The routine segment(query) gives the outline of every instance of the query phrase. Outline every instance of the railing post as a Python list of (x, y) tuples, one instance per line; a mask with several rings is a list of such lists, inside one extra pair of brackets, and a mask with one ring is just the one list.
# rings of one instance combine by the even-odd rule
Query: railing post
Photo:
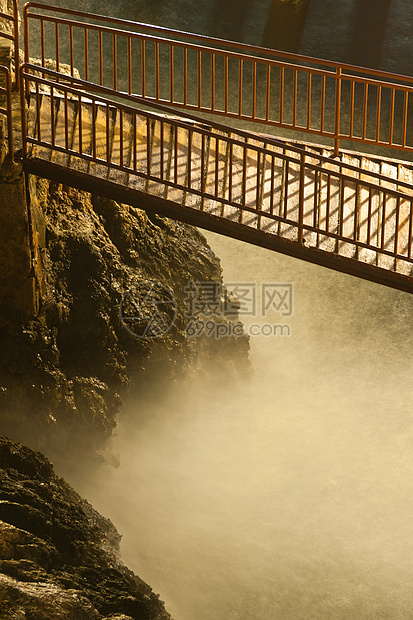
[(14, 39), (14, 47), (15, 69), (15, 76), (14, 85), (17, 91), (19, 90), (19, 73), (20, 61), (19, 38), (19, 21), (18, 0), (13, 0), (13, 17)]
[[(24, 160), (27, 154), (27, 142), (26, 135), (27, 131), (26, 126), (26, 108), (25, 87), (23, 73), (21, 69), (19, 74), (20, 82), (20, 102), (21, 124), (21, 128), (22, 150), (22, 156)], [(27, 82), (26, 87), (27, 89)]]
[(303, 242), (303, 230), (304, 208), (304, 200), (305, 170), (305, 162), (306, 154), (303, 152), (301, 152), (300, 157), (300, 174), (299, 197), (299, 217), (298, 228), (298, 241), (301, 245)]
[(340, 127), (341, 105), (341, 77), (342, 71), (341, 67), (337, 67), (336, 72), (336, 77), (335, 114), (335, 137), (334, 152), (334, 156), (338, 156), (339, 152), (339, 145)]

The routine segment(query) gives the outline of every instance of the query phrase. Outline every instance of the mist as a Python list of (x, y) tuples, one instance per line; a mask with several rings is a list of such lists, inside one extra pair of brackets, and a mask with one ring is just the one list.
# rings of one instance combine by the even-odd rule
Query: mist
[[(410, 618), (413, 605), (412, 509), (413, 423), (410, 410), (412, 347), (411, 327), (412, 296), (208, 233), (210, 245), (222, 259), (226, 282), (293, 283), (294, 315), (280, 320), (290, 325), (290, 336), (251, 337), (252, 376), (248, 382), (172, 384), (161, 394), (155, 384), (136, 402), (128, 402), (120, 422), (115, 446), (121, 457), (121, 466), (73, 479), (67, 478), (100, 511), (112, 519), (123, 535), (122, 556), (125, 562), (160, 593), (175, 620), (222, 620), (390, 618)], [(268, 317), (251, 316), (243, 319), (248, 331), (248, 323), (268, 322)]]

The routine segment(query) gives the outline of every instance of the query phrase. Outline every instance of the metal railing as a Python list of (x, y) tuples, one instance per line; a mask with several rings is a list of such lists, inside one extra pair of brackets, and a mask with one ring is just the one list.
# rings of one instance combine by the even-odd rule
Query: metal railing
[(139, 23), (29, 2), (24, 8), (25, 62), (29, 61), (29, 50), (37, 42), (37, 52), (44, 67), (46, 58), (52, 58), (58, 71), (64, 62), (73, 76), (77, 68), (84, 80), (119, 91), (138, 94), (145, 100), (159, 102), (207, 114), (217, 114), (229, 118), (302, 132), (332, 140), (337, 155), (342, 140), (413, 152), (413, 78), (222, 40)]
[[(324, 240), (318, 246), (321, 250), (325, 241), (335, 244), (332, 253), (345, 246), (360, 254), (372, 252), (377, 256), (412, 263), (413, 198), (411, 185), (295, 147), (267, 137), (263, 138), (247, 131), (233, 130), (215, 122), (200, 126), (198, 117), (161, 117), (160, 112), (171, 112), (170, 108), (155, 103), (151, 104), (152, 110), (136, 109), (136, 103), (148, 102), (141, 97), (117, 94), (119, 100), (108, 99), (114, 90), (96, 85), (96, 92), (87, 92), (88, 82), (73, 77), (65, 84), (61, 75), (45, 68), (42, 74), (32, 75), (39, 68), (32, 65), (22, 65), (21, 82), (28, 84), (35, 110), (31, 133), (23, 121), (23, 158), (27, 157), (29, 146), (33, 145), (69, 155), (77, 160), (106, 167), (108, 178), (110, 170), (126, 173), (129, 177), (160, 187), (179, 190), (193, 197), (201, 211), (211, 209), (220, 217), (273, 234), (282, 229), (288, 239), (307, 247), (313, 237)], [(74, 129), (69, 127), (69, 108), (76, 107), (76, 140), (70, 139)], [(108, 135), (113, 131), (115, 117), (119, 123), (117, 133), (119, 142), (115, 153)], [(98, 135), (94, 120), (99, 109), (102, 116), (100, 123), (105, 135)], [(183, 155), (178, 140), (179, 131), (184, 136), (185, 150)], [(64, 126), (57, 136), (56, 119), (58, 113)], [(199, 170), (207, 170), (207, 174), (199, 175)]]
[(18, 69), (20, 61), (19, 54), (19, 21), (18, 0), (13, 0), (13, 12), (11, 16), (9, 13), (4, 12), (0, 12), (0, 19), (3, 19), (10, 23), (12, 27), (12, 32), (7, 32), (3, 30), (0, 31), (0, 38), (4, 38), (13, 42), (14, 48), (15, 70), (15, 76), (14, 85), (17, 89), (19, 83), (18, 74)]

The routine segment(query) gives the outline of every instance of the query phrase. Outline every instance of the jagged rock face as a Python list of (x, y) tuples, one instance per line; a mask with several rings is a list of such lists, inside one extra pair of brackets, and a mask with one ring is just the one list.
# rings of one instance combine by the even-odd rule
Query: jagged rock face
[(66, 483), (55, 475), (51, 464), (44, 456), (1, 436), (0, 441), (0, 620), (167, 620), (171, 617), (165, 610), (163, 604), (147, 585), (120, 563), (117, 556), (120, 537), (111, 522), (101, 516)]
[[(36, 218), (37, 241), (46, 279), (41, 285), (46, 294), (40, 318), (23, 326), (18, 322), (0, 321), (0, 407), (1, 432), (44, 452), (53, 458), (55, 454), (80, 452), (97, 454), (103, 450), (112, 434), (122, 395), (130, 383), (141, 386), (155, 373), (165, 381), (190, 373), (208, 372), (227, 376), (247, 369), (248, 338), (241, 335), (219, 339), (203, 337), (189, 339), (184, 331), (187, 323), (184, 288), (189, 281), (221, 281), (220, 263), (200, 233), (192, 227), (155, 216), (149, 217), (143, 211), (44, 180), (31, 178), (32, 217)], [(119, 312), (122, 296), (134, 283), (155, 280), (172, 291), (177, 305), (177, 316), (171, 329), (161, 337), (150, 341), (133, 338), (122, 323)]]

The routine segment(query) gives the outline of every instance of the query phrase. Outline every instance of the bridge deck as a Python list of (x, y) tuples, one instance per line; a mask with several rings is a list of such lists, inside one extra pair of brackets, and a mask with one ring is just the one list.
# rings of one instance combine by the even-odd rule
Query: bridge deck
[(143, 207), (151, 196), (157, 210), (180, 219), (317, 263), (413, 292), (412, 235), (413, 165), (343, 151), (335, 160), (327, 149), (307, 146), (303, 154), (292, 144), (275, 142), (268, 136), (258, 135), (246, 137), (242, 132), (224, 131), (178, 117), (170, 117), (103, 101), (92, 95), (75, 95), (64, 88), (46, 94), (37, 87), (30, 97), (27, 127), (28, 150), (25, 164), (28, 170), (66, 181)]

